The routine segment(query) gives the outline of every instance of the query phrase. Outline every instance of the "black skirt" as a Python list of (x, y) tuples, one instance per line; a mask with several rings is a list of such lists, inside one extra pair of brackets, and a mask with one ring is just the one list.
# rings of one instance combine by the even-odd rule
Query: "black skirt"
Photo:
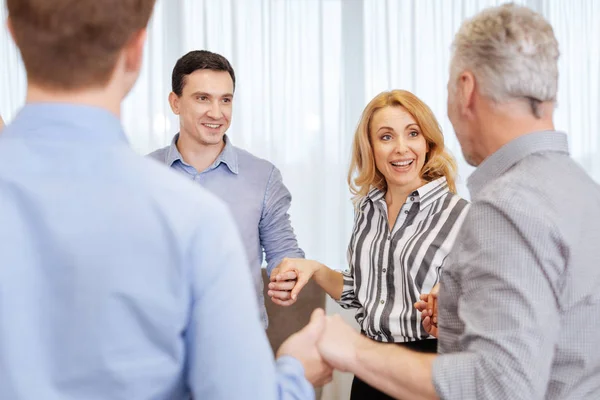
[[(355, 376), (352, 384), (350, 400), (393, 400), (393, 398), (366, 383), (359, 378)], [(425, 340), (420, 340), (411, 342), (399, 343), (394, 343), (397, 345), (415, 351), (425, 353), (437, 353), (437, 339), (427, 339)]]

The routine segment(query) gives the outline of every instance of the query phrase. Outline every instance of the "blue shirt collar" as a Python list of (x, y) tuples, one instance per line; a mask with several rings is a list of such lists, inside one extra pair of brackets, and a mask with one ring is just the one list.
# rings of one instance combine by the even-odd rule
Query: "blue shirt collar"
[(489, 182), (499, 177), (520, 161), (533, 154), (543, 152), (560, 152), (569, 155), (567, 138), (565, 133), (556, 131), (541, 131), (524, 135), (513, 140), (503, 146), (491, 155), (486, 158), (468, 178), (467, 185), (473, 199), (483, 188)]
[(4, 133), (9, 136), (14, 132), (15, 134), (41, 138), (47, 137), (50, 133), (44, 128), (60, 126), (61, 129), (53, 130), (51, 140), (88, 141), (99, 143), (127, 143), (127, 139), (124, 133), (119, 118), (108, 110), (98, 107), (80, 104), (58, 103), (27, 103), (19, 112)]
[[(235, 147), (231, 144), (230, 140), (226, 134), (223, 139), (225, 143), (225, 146), (213, 164), (207, 169), (211, 170), (217, 167), (223, 162), (233, 174), (238, 174), (239, 172), (238, 156)], [(172, 166), (177, 160), (184, 164), (189, 165), (185, 162), (176, 145), (179, 136), (178, 132), (174, 137), (168, 149), (165, 162), (168, 166)]]

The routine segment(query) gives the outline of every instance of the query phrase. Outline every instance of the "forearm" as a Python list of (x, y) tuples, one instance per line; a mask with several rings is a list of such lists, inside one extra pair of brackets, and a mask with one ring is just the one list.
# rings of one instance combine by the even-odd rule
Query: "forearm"
[(343, 275), (339, 272), (333, 270), (322, 264), (321, 263), (319, 269), (314, 273), (313, 278), (318, 285), (322, 288), (336, 301), (340, 299), (342, 294), (343, 288)]
[(355, 358), (349, 368), (351, 372), (372, 386), (398, 399), (439, 399), (432, 382), (432, 365), (437, 355), (414, 352), (393, 344), (379, 343), (365, 337), (361, 336), (356, 346)]

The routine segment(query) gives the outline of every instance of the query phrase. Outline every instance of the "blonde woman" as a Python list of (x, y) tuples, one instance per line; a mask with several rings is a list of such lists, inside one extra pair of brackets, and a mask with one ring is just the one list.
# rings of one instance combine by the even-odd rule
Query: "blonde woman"
[[(276, 304), (291, 305), (296, 301), (298, 294), (311, 277), (344, 308), (357, 308), (356, 319), (364, 335), (376, 341), (393, 343), (424, 352), (436, 352), (437, 341), (422, 327), (420, 313), (412, 307), (419, 299), (420, 294), (430, 292), (438, 282), (441, 269), (468, 210), (468, 202), (456, 195), (455, 187), (456, 163), (445, 148), (443, 135), (436, 119), (429, 107), (413, 94), (402, 89), (379, 94), (366, 106), (354, 136), (353, 151), (348, 181), (356, 205), (355, 221), (348, 251), (349, 271), (340, 273), (316, 261), (300, 259), (285, 259), (269, 285), (269, 295)], [(353, 382), (351, 399), (386, 399), (391, 398), (355, 377)]]

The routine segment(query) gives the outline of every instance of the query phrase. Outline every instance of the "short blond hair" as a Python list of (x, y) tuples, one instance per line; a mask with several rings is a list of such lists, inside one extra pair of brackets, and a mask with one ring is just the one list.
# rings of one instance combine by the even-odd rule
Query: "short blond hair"
[(432, 181), (441, 177), (445, 177), (451, 192), (456, 193), (455, 181), (457, 168), (456, 162), (452, 156), (445, 147), (443, 134), (438, 122), (430, 108), (416, 96), (410, 92), (403, 90), (395, 90), (381, 93), (371, 100), (364, 110), (354, 136), (352, 150), (352, 156), (348, 176), (348, 182), (350, 190), (356, 203), (366, 196), (371, 188), (375, 187), (383, 191), (387, 190), (387, 185), (384, 176), (376, 167), (370, 135), (370, 124), (375, 112), (386, 107), (402, 107), (414, 118), (427, 142), (429, 150), (421, 174), (423, 180)]

